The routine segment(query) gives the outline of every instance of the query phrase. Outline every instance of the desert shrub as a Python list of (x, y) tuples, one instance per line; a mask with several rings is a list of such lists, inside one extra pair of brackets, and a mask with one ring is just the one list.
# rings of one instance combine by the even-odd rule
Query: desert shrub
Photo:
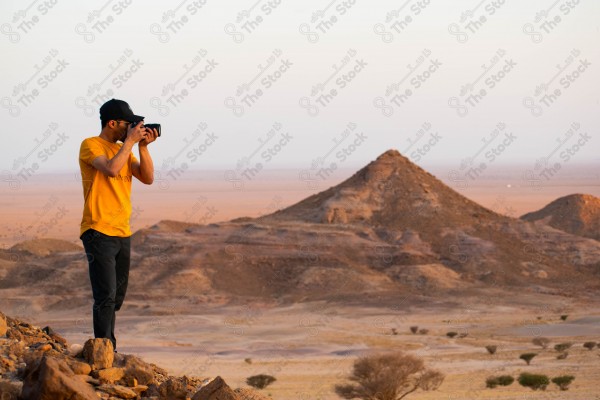
[(447, 336), (450, 338), (453, 338), (458, 335), (458, 333), (453, 331), (449, 332), (447, 332), (446, 335)]
[(560, 318), (562, 321), (566, 321), (566, 320), (568, 317), (568, 315), (561, 315)]
[(566, 359), (568, 355), (568, 352), (564, 352), (557, 355), (556, 359), (561, 360)]
[(410, 330), (413, 334), (416, 334), (418, 330), (418, 326), (412, 326), (411, 325)]
[(276, 378), (270, 375), (262, 374), (258, 374), (260, 375), (255, 375), (247, 378), (246, 383), (250, 386), (260, 389), (264, 388), (276, 380)]
[(345, 399), (362, 399), (393, 400), (402, 399), (417, 390), (436, 390), (444, 380), (444, 375), (440, 372), (426, 368), (422, 359), (399, 352), (384, 354), (361, 357), (354, 362), (353, 370), (347, 379), (355, 383), (335, 385), (335, 393)]
[(590, 341), (583, 343), (583, 347), (587, 348), (589, 350), (595, 349), (593, 348), (596, 347), (596, 342)]
[(485, 347), (489, 354), (495, 354), (497, 350), (497, 346), (495, 345), (487, 345)]
[(554, 349), (559, 352), (563, 352), (568, 349), (572, 346), (572, 343), (568, 342), (564, 342), (564, 343), (555, 344)]
[(518, 379), (519, 384), (525, 387), (528, 387), (534, 390), (545, 390), (550, 381), (546, 375), (525, 373), (521, 373)]
[(503, 386), (507, 386), (512, 384), (514, 382), (514, 378), (512, 376), (508, 375), (501, 375), (503, 376), (498, 376), (498, 383)]
[(424, 328), (419, 330), (419, 334), (425, 335), (425, 334), (429, 333), (429, 329), (426, 329)]
[(550, 342), (551, 341), (547, 338), (543, 337), (536, 337), (532, 339), (532, 343), (537, 346), (539, 346), (545, 349), (547, 348)]
[(523, 360), (528, 364), (526, 365), (530, 365), (531, 360), (536, 356), (537, 356), (537, 353), (523, 353), (525, 354), (521, 354), (519, 358)]
[(502, 375), (500, 376), (492, 376), (487, 378), (486, 381), (486, 387), (490, 388), (494, 388), (499, 385), (503, 386), (507, 386), (512, 384), (514, 382), (514, 378), (512, 376), (508, 375)]
[(564, 376), (560, 376), (553, 378), (552, 377), (552, 382), (556, 384), (562, 391), (568, 390), (568, 388), (571, 383), (575, 378), (574, 376), (568, 375), (562, 375)]
[(392, 328), (391, 330), (393, 335), (398, 335), (398, 332), (396, 328)]
[(244, 361), (249, 364), (253, 363), (252, 362), (251, 358), (245, 358)]

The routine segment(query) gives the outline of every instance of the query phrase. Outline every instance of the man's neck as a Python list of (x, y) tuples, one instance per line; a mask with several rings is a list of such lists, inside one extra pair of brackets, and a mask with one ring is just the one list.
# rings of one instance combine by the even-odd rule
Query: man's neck
[(106, 130), (102, 130), (99, 136), (103, 139), (112, 143), (116, 143), (117, 142), (117, 138), (112, 137), (112, 135), (108, 132)]

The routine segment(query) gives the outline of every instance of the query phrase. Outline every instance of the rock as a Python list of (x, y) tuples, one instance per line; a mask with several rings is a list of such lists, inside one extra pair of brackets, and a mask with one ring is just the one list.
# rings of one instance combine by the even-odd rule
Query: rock
[(0, 373), (10, 372), (15, 371), (16, 367), (15, 365), (15, 361), (7, 358), (2, 357), (1, 359), (0, 357)]
[(43, 344), (37, 348), (38, 351), (45, 352), (53, 348), (53, 346), (51, 344), (47, 343), (45, 344)]
[(74, 374), (79, 375), (89, 375), (91, 371), (91, 366), (87, 363), (78, 361), (73, 358), (69, 357), (66, 357), (65, 360), (66, 362), (74, 373)]
[(91, 366), (93, 370), (109, 368), (113, 366), (114, 355), (114, 351), (112, 343), (108, 338), (95, 338), (94, 339), (90, 339), (85, 342), (83, 350), (83, 357), (87, 363)]
[(235, 393), (225, 382), (220, 376), (218, 376), (205, 386), (200, 389), (197, 393), (193, 395), (192, 400), (239, 400), (239, 397)]
[(50, 338), (56, 342), (60, 343), (61, 345), (66, 346), (67, 344), (67, 340), (61, 336), (56, 333), (51, 327), (47, 326), (43, 328), (42, 327), (42, 331), (47, 334)]
[(120, 380), (125, 376), (123, 368), (114, 367), (103, 369), (98, 370), (94, 370), (90, 373), (94, 378), (98, 378), (102, 383), (113, 383)]
[(91, 386), (75, 376), (73, 372), (64, 361), (44, 356), (28, 365), (21, 394), (21, 398), (31, 400), (99, 400), (96, 394)]
[(0, 380), (0, 399), (5, 400), (16, 400), (21, 393), (22, 389), (22, 382), (17, 382), (6, 380)]
[(130, 388), (134, 391), (139, 394), (146, 392), (148, 390), (148, 386), (144, 385), (135, 385), (137, 386)]
[(5, 336), (8, 330), (8, 327), (5, 316), (4, 315), (0, 313), (0, 337), (3, 336)]
[(86, 382), (95, 386), (97, 386), (101, 385), (101, 381), (89, 375), (75, 375), (76, 378), (80, 379), (85, 382)]
[(133, 390), (124, 386), (111, 384), (102, 384), (95, 389), (106, 393), (112, 395), (125, 399), (133, 399), (139, 395)]
[(74, 357), (78, 357), (81, 353), (81, 357), (82, 357), (82, 353), (83, 347), (81, 344), (73, 344), (69, 346), (67, 352), (68, 354)]
[(134, 387), (138, 386), (138, 382), (137, 379), (131, 376), (127, 376), (129, 377), (124, 377), (122, 380), (126, 385), (130, 387)]
[(151, 366), (135, 356), (131, 355), (124, 355), (116, 364), (116, 366), (123, 368), (125, 372), (124, 377), (125, 382), (134, 378), (142, 385), (149, 385), (155, 382), (154, 376), (154, 372)]
[(187, 396), (187, 388), (185, 384), (180, 379), (170, 378), (168, 380), (160, 385), (158, 389), (159, 397), (160, 400), (186, 400)]
[(159, 394), (158, 389), (158, 385), (155, 383), (154, 383), (147, 386), (147, 390), (144, 394), (144, 397), (147, 398), (152, 398), (153, 400), (158, 399)]

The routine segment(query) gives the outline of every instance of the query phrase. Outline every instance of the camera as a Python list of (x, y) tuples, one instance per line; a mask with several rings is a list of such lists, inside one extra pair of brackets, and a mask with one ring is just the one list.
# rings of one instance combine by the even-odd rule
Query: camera
[(144, 127), (150, 129), (156, 129), (160, 138), (161, 134), (161, 125), (159, 124), (154, 123), (150, 123), (148, 124), (144, 124)]
[[(149, 123), (148, 124), (144, 124), (144, 127), (150, 129), (156, 129), (160, 138), (161, 134), (161, 124)], [(131, 128), (134, 128), (138, 124), (141, 122), (136, 123), (132, 124)]]

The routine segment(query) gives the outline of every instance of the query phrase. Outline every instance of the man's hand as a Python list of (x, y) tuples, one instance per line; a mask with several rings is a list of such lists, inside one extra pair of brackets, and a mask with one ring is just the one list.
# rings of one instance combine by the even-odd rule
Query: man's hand
[(146, 138), (146, 130), (143, 126), (143, 122), (138, 122), (135, 126), (131, 125), (130, 125), (128, 129), (127, 134), (125, 141), (130, 141), (132, 144), (139, 143)]
[(154, 142), (158, 136), (158, 132), (157, 129), (154, 129), (144, 128), (145, 130), (144, 138), (137, 144), (140, 146), (146, 146), (150, 143)]

